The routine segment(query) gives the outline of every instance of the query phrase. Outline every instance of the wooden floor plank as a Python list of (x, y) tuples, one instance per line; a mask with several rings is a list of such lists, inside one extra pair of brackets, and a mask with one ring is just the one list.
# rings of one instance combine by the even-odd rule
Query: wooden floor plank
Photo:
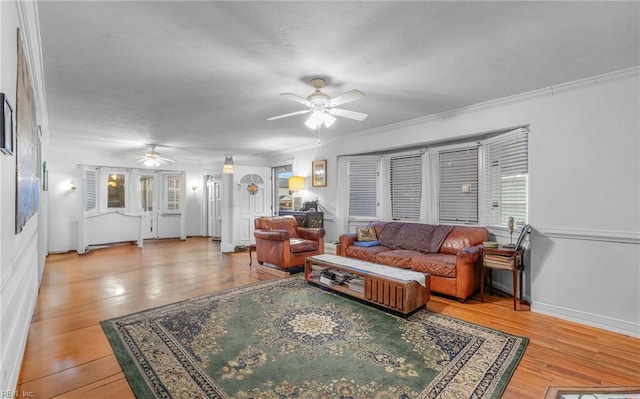
[(123, 376), (122, 371), (118, 362), (114, 355), (110, 354), (101, 358), (98, 358), (83, 364), (31, 381), (25, 382), (18, 387), (19, 391), (26, 391), (27, 389), (33, 392), (46, 392), (47, 396), (54, 397), (68, 393), (82, 388), (104, 378), (110, 378), (114, 375), (118, 375)]
[[(190, 238), (186, 240), (165, 240), (146, 242), (142, 250), (134, 245), (121, 245), (92, 251), (84, 255), (73, 253), (48, 255), (42, 284), (31, 325), (18, 388), (39, 398), (110, 398), (134, 398), (99, 324), (100, 321), (210, 293), (277, 277), (248, 266), (248, 253), (222, 254), (218, 243), (206, 238)], [(640, 385), (640, 340), (622, 335), (530, 312), (513, 312), (511, 297), (485, 294), (485, 301), (481, 304), (478, 294), (461, 304), (456, 300), (432, 295), (428, 306), (429, 310), (510, 333), (528, 337), (530, 341), (525, 353), (502, 398), (543, 399), (548, 386)]]

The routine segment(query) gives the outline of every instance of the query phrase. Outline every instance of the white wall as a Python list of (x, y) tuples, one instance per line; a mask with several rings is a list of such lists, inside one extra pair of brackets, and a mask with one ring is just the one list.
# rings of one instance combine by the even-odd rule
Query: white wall
[(527, 272), (532, 310), (635, 336), (640, 336), (640, 150), (640, 77), (640, 69), (634, 68), (482, 104), (405, 123), (364, 132), (341, 139), (324, 140), (321, 144), (295, 154), (295, 163), (303, 171), (310, 170), (312, 159), (328, 159), (328, 187), (311, 189), (330, 213), (335, 213), (337, 156), (364, 153), (457, 139), (515, 126), (529, 125), (530, 169), (530, 222), (533, 226), (531, 259)]
[[(30, 323), (38, 290), (39, 276), (39, 261), (45, 258), (39, 253), (39, 217), (42, 211), (30, 218), (22, 232), (16, 236), (15, 227), (16, 157), (0, 154), (0, 339), (0, 392), (9, 392), (16, 387)], [(42, 107), (43, 101), (40, 90), (42, 82), (38, 67), (40, 58), (39, 34), (37, 30), (37, 16), (33, 2), (14, 2), (0, 1), (0, 92), (7, 94), (15, 110), (16, 99), (17, 27), (21, 29), (31, 75), (36, 93), (37, 121), (46, 130), (44, 111)]]
[[(116, 154), (84, 148), (79, 151), (80, 145), (59, 140), (52, 140), (51, 144), (45, 153), (49, 172), (48, 206), (50, 210), (48, 221), (48, 249), (50, 253), (76, 250), (79, 210), (82, 203), (81, 190), (70, 190), (70, 184), (74, 182), (76, 186), (80, 184), (80, 177), (77, 164), (119, 167), (142, 168), (135, 158), (128, 159), (120, 154)], [(186, 236), (199, 236), (203, 234), (201, 221), (202, 217), (202, 177), (200, 164), (194, 163), (178, 163), (164, 167), (163, 170), (178, 170), (186, 172)], [(132, 239), (124, 236), (122, 241)], [(196, 190), (191, 190), (194, 185), (198, 186)]]

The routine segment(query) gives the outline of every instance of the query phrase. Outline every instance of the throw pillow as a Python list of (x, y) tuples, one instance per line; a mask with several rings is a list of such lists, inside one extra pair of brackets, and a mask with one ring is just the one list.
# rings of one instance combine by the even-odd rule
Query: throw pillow
[(374, 227), (370, 226), (369, 227), (361, 228), (356, 228), (357, 241), (373, 241), (377, 240), (376, 232), (375, 231)]
[(372, 241), (355, 241), (354, 244), (355, 246), (364, 247), (371, 247), (376, 246), (380, 244), (380, 242), (376, 240)]

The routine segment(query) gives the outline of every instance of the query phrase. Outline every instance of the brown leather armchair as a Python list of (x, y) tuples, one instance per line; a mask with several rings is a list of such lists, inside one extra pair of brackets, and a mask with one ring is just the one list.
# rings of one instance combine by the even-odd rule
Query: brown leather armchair
[(303, 265), (307, 257), (324, 253), (324, 242), (325, 230), (321, 228), (307, 228), (299, 227), (294, 216), (264, 217), (259, 217), (255, 219), (256, 256), (259, 264), (269, 263), (285, 270), (295, 266)]

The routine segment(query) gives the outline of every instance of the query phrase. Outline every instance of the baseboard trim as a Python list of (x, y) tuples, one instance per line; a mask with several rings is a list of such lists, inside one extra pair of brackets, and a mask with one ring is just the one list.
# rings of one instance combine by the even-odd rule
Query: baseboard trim
[(582, 324), (589, 326), (606, 330), (626, 335), (640, 339), (640, 324), (610, 317), (557, 306), (536, 301), (531, 306), (531, 311), (534, 312)]

